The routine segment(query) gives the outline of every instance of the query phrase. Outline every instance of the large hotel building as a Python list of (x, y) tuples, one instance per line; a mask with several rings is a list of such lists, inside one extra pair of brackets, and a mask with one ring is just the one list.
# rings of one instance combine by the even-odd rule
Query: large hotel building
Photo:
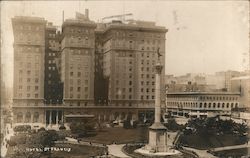
[[(153, 117), (155, 93), (155, 73), (154, 66), (157, 61), (157, 48), (161, 55), (161, 63), (165, 66), (165, 37), (167, 30), (165, 27), (156, 26), (154, 22), (135, 21), (127, 23), (119, 21), (113, 21), (109, 23), (96, 23), (90, 20), (86, 10), (85, 15), (81, 14), (77, 14), (75, 19), (67, 19), (63, 22), (61, 32), (51, 23), (42, 18), (32, 17), (13, 17), (12, 22), (14, 37), (14, 96), (13, 103), (14, 123), (19, 124), (27, 123), (36, 126), (45, 126), (49, 127), (56, 126), (61, 123), (74, 118), (93, 116), (102, 121), (132, 119), (136, 120), (145, 117)], [(162, 75), (161, 92), (162, 108), (165, 108), (165, 96), (164, 75)]]

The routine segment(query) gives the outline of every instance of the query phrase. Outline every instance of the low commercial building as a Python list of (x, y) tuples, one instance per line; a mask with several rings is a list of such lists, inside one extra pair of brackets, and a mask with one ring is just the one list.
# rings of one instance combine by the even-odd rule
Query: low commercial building
[(176, 92), (174, 93), (169, 93), (168, 92), (166, 101), (167, 111), (169, 113), (173, 116), (180, 117), (192, 118), (207, 117), (211, 117), (221, 115), (231, 115), (231, 113), (232, 109), (239, 108), (239, 101), (240, 93), (234, 92), (236, 93), (228, 92)]

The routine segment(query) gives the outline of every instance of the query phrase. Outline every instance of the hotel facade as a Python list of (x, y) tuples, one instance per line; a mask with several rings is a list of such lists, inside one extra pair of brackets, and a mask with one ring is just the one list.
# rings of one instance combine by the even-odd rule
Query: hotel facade
[[(145, 116), (153, 118), (155, 90), (155, 73), (154, 66), (157, 60), (157, 48), (162, 56), (163, 72), (165, 67), (165, 36), (167, 31), (164, 27), (156, 26), (154, 22), (135, 21), (128, 23), (124, 23), (120, 21), (113, 21), (109, 23), (96, 23), (90, 20), (86, 9), (85, 15), (81, 14), (77, 14), (75, 19), (66, 19), (63, 23), (60, 31), (54, 26), (43, 18), (31, 17), (13, 17), (12, 22), (14, 37), (14, 83), (13, 114), (14, 124), (30, 124), (34, 126), (57, 127), (60, 123), (64, 123), (72, 117), (82, 117), (92, 115), (101, 121), (106, 121), (130, 119), (137, 120)], [(165, 108), (165, 95), (164, 76), (162, 76), (161, 91), (161, 102), (162, 108)]]

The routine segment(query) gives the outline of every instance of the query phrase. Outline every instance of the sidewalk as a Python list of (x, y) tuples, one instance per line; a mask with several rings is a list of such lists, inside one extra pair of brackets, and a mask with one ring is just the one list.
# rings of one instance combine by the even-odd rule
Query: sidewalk
[(183, 147), (183, 149), (191, 151), (194, 151), (199, 157), (200, 158), (217, 158), (217, 157), (207, 152), (207, 150), (201, 150), (187, 147)]
[(124, 158), (131, 158), (122, 152), (122, 146), (123, 148), (124, 144), (118, 144), (120, 145), (113, 144), (111, 145), (107, 145), (108, 147), (109, 154), (117, 157)]
[(250, 147), (250, 142), (247, 143), (239, 145), (229, 146), (221, 147), (210, 149), (213, 151), (219, 151), (228, 150), (235, 149), (246, 148)]
[(4, 157), (6, 156), (7, 152), (7, 141), (5, 140), (10, 140), (11, 136), (15, 135), (14, 134), (14, 133), (13, 129), (12, 129), (10, 124), (6, 124), (6, 131), (3, 139), (3, 143), (1, 145), (1, 157), (5, 158)]

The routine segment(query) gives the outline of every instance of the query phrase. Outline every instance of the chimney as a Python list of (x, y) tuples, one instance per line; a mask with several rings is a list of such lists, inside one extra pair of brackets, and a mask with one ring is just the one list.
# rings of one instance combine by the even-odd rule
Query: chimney
[(87, 9), (85, 9), (85, 16), (88, 20), (89, 18), (89, 10)]

